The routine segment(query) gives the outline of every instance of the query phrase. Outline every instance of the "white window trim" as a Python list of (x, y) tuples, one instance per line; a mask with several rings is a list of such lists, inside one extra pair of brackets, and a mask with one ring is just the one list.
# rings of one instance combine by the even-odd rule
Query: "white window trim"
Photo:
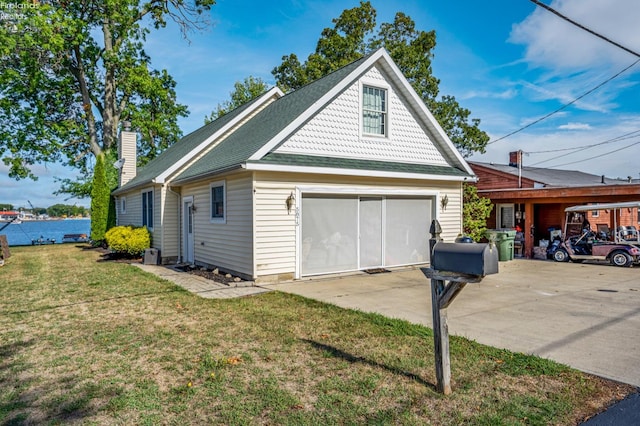
[[(391, 109), (391, 87), (385, 82), (378, 80), (364, 78), (359, 80), (358, 94), (359, 104), (359, 133), (361, 138), (366, 139), (378, 140), (391, 138), (391, 116), (392, 118)], [(365, 133), (364, 131), (363, 90), (365, 86), (381, 89), (386, 91), (386, 110), (385, 133), (384, 135), (379, 134)]]
[[(147, 193), (151, 192), (152, 194), (151, 199), (152, 197), (152, 220), (155, 225), (155, 192), (153, 187), (149, 188), (146, 188), (141, 190), (141, 196), (145, 196)], [(152, 226), (144, 225), (145, 212), (143, 207), (144, 205), (141, 201), (142, 219), (142, 226), (147, 226), (147, 230), (153, 231), (154, 227)]]
[[(224, 180), (219, 181), (211, 182), (209, 186), (209, 219), (210, 223), (222, 224), (226, 224), (227, 212), (227, 200), (226, 181)], [(213, 217), (213, 205), (212, 188), (223, 186), (223, 217)]]
[(120, 211), (122, 214), (126, 214), (126, 198), (127, 197), (123, 196), (121, 197), (120, 198)]

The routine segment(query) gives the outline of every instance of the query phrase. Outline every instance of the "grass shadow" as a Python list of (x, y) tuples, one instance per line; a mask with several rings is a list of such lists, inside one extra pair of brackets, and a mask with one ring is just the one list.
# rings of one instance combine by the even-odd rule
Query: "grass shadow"
[(300, 339), (304, 342), (316, 349), (330, 354), (334, 357), (339, 358), (351, 363), (362, 363), (373, 367), (380, 368), (395, 374), (403, 376), (418, 383), (419, 384), (429, 388), (435, 392), (436, 390), (436, 385), (424, 379), (416, 374), (370, 360), (364, 357), (354, 355), (332, 346), (312, 340), (306, 339)]

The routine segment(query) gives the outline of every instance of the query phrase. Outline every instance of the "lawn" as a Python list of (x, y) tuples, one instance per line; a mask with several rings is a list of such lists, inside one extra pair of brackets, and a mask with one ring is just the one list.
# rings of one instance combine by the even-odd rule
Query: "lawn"
[(99, 252), (70, 245), (12, 248), (12, 255), (0, 272), (0, 424), (264, 424), (277, 425), (384, 424), (486, 425), (543, 424), (574, 425), (634, 391), (632, 387), (594, 377), (547, 360), (484, 346), (463, 338), (451, 337), (451, 354), (453, 394), (445, 397), (435, 391), (432, 331), (424, 326), (341, 308), (278, 292), (230, 300), (203, 299), (126, 263), (101, 262)]

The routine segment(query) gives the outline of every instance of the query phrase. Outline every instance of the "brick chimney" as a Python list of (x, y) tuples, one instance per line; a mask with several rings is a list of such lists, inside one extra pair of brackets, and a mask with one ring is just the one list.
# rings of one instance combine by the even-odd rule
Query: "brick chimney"
[(118, 161), (116, 164), (120, 171), (119, 176), (119, 185), (120, 187), (124, 185), (135, 177), (137, 172), (137, 133), (131, 131), (130, 126), (131, 126), (130, 122), (124, 121), (122, 124), (122, 129), (120, 132), (118, 144)]
[(516, 167), (518, 167), (522, 165), (522, 151), (518, 150), (520, 151), (514, 151), (509, 153), (509, 166)]

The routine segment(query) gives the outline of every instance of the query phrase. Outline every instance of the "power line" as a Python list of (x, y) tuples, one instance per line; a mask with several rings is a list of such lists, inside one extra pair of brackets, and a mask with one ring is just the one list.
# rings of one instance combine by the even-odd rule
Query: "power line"
[(614, 45), (619, 48), (639, 58), (640, 58), (640, 53), (638, 53), (596, 32), (571, 19), (564, 15), (547, 5), (537, 0), (529, 0), (537, 5), (565, 20), (570, 23), (591, 34), (609, 43)]
[[(489, 145), (505, 139), (526, 129), (552, 116), (568, 107), (589, 94), (593, 92), (620, 75), (637, 64), (640, 60), (638, 59), (630, 65), (590, 90), (584, 93), (570, 102), (564, 105), (550, 113), (508, 134), (487, 143)], [(556, 10), (537, 0), (529, 0), (533, 3), (547, 10), (561, 18), (597, 37), (606, 41), (626, 51), (639, 58), (640, 54), (584, 26), (556, 11)]]
[(640, 133), (640, 130), (637, 130), (600, 142), (593, 144), (579, 147), (567, 148), (551, 150), (537, 151), (526, 151), (525, 154), (535, 154), (550, 153), (568, 151), (574, 151), (585, 150), (594, 147), (623, 140), (631, 138), (635, 134)]
[(614, 151), (607, 153), (598, 155), (585, 159), (571, 162), (552, 166), (550, 167), (562, 167), (568, 165), (574, 164), (591, 160), (593, 159), (602, 157), (617, 153), (619, 153), (618, 152), (636, 145), (640, 144), (640, 141), (639, 141), (632, 144), (626, 146), (615, 151)]
[(538, 119), (508, 134), (497, 139), (487, 143), (487, 145), (492, 144), (499, 141), (511, 136), (524, 130), (538, 123), (563, 110), (588, 95), (600, 88), (620, 75), (640, 62), (640, 58), (630, 65), (626, 67), (611, 77), (594, 87), (568, 103)]

